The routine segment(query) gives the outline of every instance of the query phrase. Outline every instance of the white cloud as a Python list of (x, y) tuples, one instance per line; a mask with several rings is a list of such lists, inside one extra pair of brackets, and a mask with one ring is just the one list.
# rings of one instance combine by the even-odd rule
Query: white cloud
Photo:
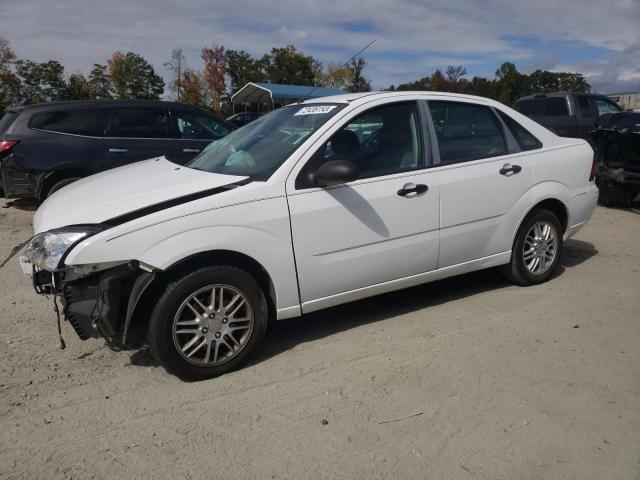
[[(562, 58), (554, 58), (553, 42), (573, 42), (612, 49), (611, 61), (574, 64), (589, 70), (597, 82), (633, 82), (638, 66), (625, 52), (640, 42), (640, 2), (636, 0), (536, 0), (457, 0), (368, 0), (282, 0), (278, 1), (252, 0), (230, 2), (221, 0), (161, 0), (138, 2), (127, 0), (32, 0), (28, 1), (0, 0), (3, 22), (2, 36), (8, 38), (19, 57), (42, 61), (52, 58), (60, 60), (70, 73), (76, 70), (88, 71), (92, 63), (104, 63), (114, 50), (135, 51), (146, 57), (163, 73), (162, 65), (173, 48), (183, 47), (191, 65), (198, 66), (201, 47), (214, 43), (260, 55), (272, 47), (292, 43), (326, 63), (340, 63), (376, 37), (377, 42), (364, 56), (371, 61), (366, 73), (377, 87), (416, 79), (449, 62), (468, 66), (493, 62), (497, 65), (506, 60), (527, 63), (534, 69), (544, 62), (550, 69), (564, 62)], [(533, 51), (522, 36), (534, 36), (545, 40), (544, 51)], [(357, 26), (351, 32), (344, 27), (350, 23)]]

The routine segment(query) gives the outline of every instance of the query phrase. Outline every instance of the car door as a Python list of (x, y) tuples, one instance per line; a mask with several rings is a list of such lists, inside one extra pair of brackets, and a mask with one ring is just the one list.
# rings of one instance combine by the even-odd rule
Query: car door
[(112, 168), (138, 161), (173, 153), (173, 147), (168, 135), (168, 126), (167, 113), (164, 108), (152, 107), (126, 107), (122, 108), (112, 108), (104, 143), (107, 154), (105, 168)]
[(592, 141), (590, 133), (594, 128), (597, 110), (590, 100), (588, 95), (574, 95), (573, 98), (577, 118), (576, 137), (582, 138), (590, 142)]
[(519, 146), (513, 144), (516, 139), (508, 131), (503, 123), (489, 106), (474, 103), (430, 100), (428, 104), (435, 130), (439, 165), (436, 169), (440, 188), (440, 242), (438, 268), (452, 266), (503, 253), (510, 250), (516, 226), (533, 199), (530, 189), (532, 185), (534, 156), (525, 154)]
[(202, 151), (211, 141), (216, 140), (225, 136), (231, 132), (231, 126), (208, 112), (195, 110), (179, 109), (171, 109), (171, 135), (174, 139), (173, 143), (173, 150), (170, 156), (170, 160), (180, 164), (185, 164)]
[[(437, 266), (439, 212), (437, 175), (425, 168), (425, 137), (421, 130), (422, 121), (417, 101), (379, 105), (363, 111), (364, 107), (343, 124), (337, 125), (310, 157), (302, 160), (304, 167), (288, 179), (287, 187), (292, 233), (303, 311), (307, 312), (359, 297), (358, 290), (433, 270)], [(348, 160), (360, 168), (360, 178), (354, 182), (318, 189), (313, 180), (314, 171), (327, 160)]]

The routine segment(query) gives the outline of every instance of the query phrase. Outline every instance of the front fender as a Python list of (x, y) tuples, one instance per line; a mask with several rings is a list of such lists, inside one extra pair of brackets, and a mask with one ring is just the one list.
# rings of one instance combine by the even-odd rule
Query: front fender
[(70, 265), (102, 263), (108, 261), (122, 261), (137, 260), (160, 270), (165, 270), (181, 260), (199, 253), (215, 250), (227, 250), (249, 256), (264, 267), (272, 280), (276, 296), (276, 306), (278, 310), (295, 312), (299, 304), (298, 289), (286, 198), (279, 197), (200, 212), (166, 221), (120, 235), (115, 235), (109, 229), (83, 241), (69, 253), (65, 263)]

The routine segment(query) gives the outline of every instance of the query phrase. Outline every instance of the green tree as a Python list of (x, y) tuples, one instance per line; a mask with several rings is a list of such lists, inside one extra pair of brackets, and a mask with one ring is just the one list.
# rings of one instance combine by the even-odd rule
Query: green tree
[(150, 63), (141, 56), (132, 52), (123, 53), (117, 50), (107, 62), (108, 69), (117, 98), (126, 99), (159, 99), (164, 91), (164, 81), (155, 71)]
[(559, 90), (563, 91), (576, 92), (581, 92), (588, 93), (591, 91), (591, 87), (582, 74), (575, 73), (561, 72), (556, 73), (558, 80), (558, 84)]
[(42, 63), (37, 63), (30, 60), (18, 60), (15, 62), (16, 68), (16, 73), (20, 80), (21, 85), (20, 98), (21, 103), (25, 105), (64, 99), (67, 87), (64, 76), (64, 68), (59, 62), (52, 60)]
[(357, 57), (359, 58), (354, 58), (349, 62), (348, 67), (351, 72), (352, 82), (347, 86), (347, 90), (351, 92), (366, 92), (371, 91), (371, 86), (369, 82), (363, 75), (363, 71), (367, 63), (365, 59), (361, 57)]
[(281, 48), (272, 48), (270, 52), (265, 54), (261, 59), (262, 69), (270, 83), (292, 84), (299, 85), (313, 85), (317, 72), (322, 70), (322, 64), (310, 56), (308, 56), (296, 49), (293, 45)]
[(73, 73), (69, 78), (67, 84), (65, 93), (64, 98), (68, 100), (86, 100), (91, 99), (91, 90), (88, 82), (86, 78), (80, 73)]
[(98, 64), (94, 64), (89, 76), (88, 81), (90, 92), (90, 99), (109, 99), (113, 98), (112, 82), (106, 65)]
[(496, 99), (501, 102), (507, 105), (512, 105), (518, 98), (529, 94), (531, 90), (530, 86), (529, 77), (518, 72), (514, 64), (509, 62), (504, 62), (496, 71)]
[(4, 109), (8, 106), (20, 103), (20, 88), (21, 90), (20, 80), (12, 70), (12, 66), (16, 60), (16, 56), (10, 47), (8, 41), (0, 36), (0, 115), (4, 114)]
[(262, 71), (262, 66), (260, 61), (254, 58), (248, 53), (242, 50), (238, 51), (234, 50), (227, 50), (226, 53), (228, 65), (226, 70), (230, 80), (230, 92), (234, 93), (245, 85), (250, 82), (267, 82), (266, 74)]

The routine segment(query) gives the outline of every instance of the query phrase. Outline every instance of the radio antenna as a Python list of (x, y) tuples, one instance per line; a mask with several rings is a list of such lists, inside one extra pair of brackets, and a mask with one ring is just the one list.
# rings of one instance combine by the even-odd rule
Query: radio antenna
[[(351, 57), (343, 64), (339, 68), (335, 70), (338, 71), (347, 66), (351, 61), (357, 57), (375, 43), (377, 39), (374, 39), (368, 44)], [(307, 99), (319, 86), (316, 85), (300, 99), (297, 103), (301, 103)]]

